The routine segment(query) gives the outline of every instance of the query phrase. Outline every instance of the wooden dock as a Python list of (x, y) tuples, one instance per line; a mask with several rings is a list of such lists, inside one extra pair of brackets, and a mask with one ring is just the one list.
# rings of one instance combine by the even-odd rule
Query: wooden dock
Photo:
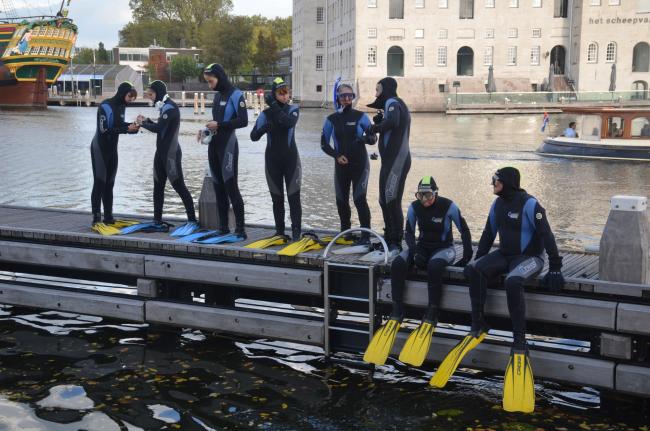
[[(215, 246), (181, 243), (162, 233), (104, 237), (90, 231), (90, 214), (63, 210), (0, 206), (0, 271), (40, 276), (32, 278), (0, 279), (0, 303), (26, 307), (73, 312), (126, 321), (195, 328), (252, 337), (279, 339), (322, 347), (328, 356), (341, 352), (362, 352), (384, 314), (390, 310), (390, 288), (389, 267), (358, 261), (359, 255), (322, 257), (323, 249), (293, 257), (277, 256), (278, 247), (265, 250), (246, 249), (243, 245), (271, 235), (274, 230), (264, 226), (247, 226), (248, 240), (237, 244)], [(526, 302), (531, 355), (536, 377), (587, 386), (639, 397), (650, 397), (650, 286), (598, 280), (598, 255), (594, 253), (563, 253), (566, 290), (557, 294), (546, 293), (539, 285), (544, 272), (527, 287)], [(468, 325), (470, 306), (468, 288), (459, 268), (448, 268), (443, 294), (441, 323), (434, 337), (428, 360), (438, 363), (465, 333), (453, 325)], [(503, 372), (510, 351), (508, 336), (497, 331), (510, 331), (505, 291), (496, 286), (488, 291), (486, 313), (495, 333), (464, 358), (463, 366)], [(398, 353), (416, 319), (420, 318), (427, 301), (426, 274), (416, 271), (409, 276), (405, 296), (407, 319), (392, 353)], [(107, 293), (72, 287), (75, 280), (113, 282), (132, 287), (132, 294)], [(70, 280), (69, 284), (43, 282), (44, 276)]]

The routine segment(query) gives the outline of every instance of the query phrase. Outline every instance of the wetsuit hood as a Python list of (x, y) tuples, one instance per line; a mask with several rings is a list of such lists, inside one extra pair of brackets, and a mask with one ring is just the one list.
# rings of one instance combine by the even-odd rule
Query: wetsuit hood
[(148, 87), (150, 89), (156, 93), (155, 102), (163, 101), (163, 99), (167, 93), (167, 89), (165, 83), (161, 81), (157, 80), (155, 80), (150, 83)]
[(394, 78), (390, 77), (385, 77), (377, 83), (381, 86), (381, 92), (378, 96), (373, 103), (366, 105), (369, 107), (375, 109), (384, 109), (385, 103), (389, 99), (397, 96), (397, 82)]
[(230, 89), (232, 85), (225, 70), (221, 64), (213, 63), (204, 69), (204, 74), (212, 75), (218, 79), (217, 87), (213, 89), (216, 91), (223, 92)]
[(126, 103), (125, 98), (128, 93), (135, 90), (135, 88), (132, 83), (124, 81), (120, 84), (114, 97), (110, 99), (112, 103), (119, 106), (120, 105), (124, 106)]
[(502, 197), (507, 197), (511, 196), (515, 193), (521, 191), (520, 182), (521, 178), (520, 173), (517, 168), (511, 167), (505, 167), (496, 171), (493, 177), (493, 180), (499, 180), (503, 185), (503, 190), (497, 194)]

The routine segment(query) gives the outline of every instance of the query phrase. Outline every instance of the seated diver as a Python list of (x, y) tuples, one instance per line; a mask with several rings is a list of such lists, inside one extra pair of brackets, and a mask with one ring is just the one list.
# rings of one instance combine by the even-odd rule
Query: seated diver
[[(390, 352), (403, 317), (403, 292), (408, 269), (413, 263), (420, 269), (428, 271), (428, 305), (421, 324), (410, 335), (400, 355), (400, 361), (416, 366), (422, 365), (429, 349), (432, 335), (436, 325), (442, 292), (442, 277), (446, 267), (454, 263), (456, 256), (452, 232), (453, 223), (461, 234), (463, 246), (463, 256), (455, 266), (465, 266), (471, 259), (473, 254), (470, 230), (457, 205), (451, 200), (438, 195), (438, 188), (432, 176), (425, 176), (419, 182), (415, 200), (409, 206), (405, 230), (405, 237), (408, 249), (402, 251), (393, 261), (391, 267), (391, 281), (393, 308), (390, 320), (376, 332), (364, 355), (364, 360), (379, 365), (384, 364)], [(419, 230), (417, 241), (415, 236), (416, 226)]]

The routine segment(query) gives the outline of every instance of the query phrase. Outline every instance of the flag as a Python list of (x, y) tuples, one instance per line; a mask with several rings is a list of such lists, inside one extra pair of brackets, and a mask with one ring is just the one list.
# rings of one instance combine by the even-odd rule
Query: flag
[(541, 128), (541, 132), (544, 132), (549, 123), (550, 118), (547, 112), (544, 112), (543, 123)]

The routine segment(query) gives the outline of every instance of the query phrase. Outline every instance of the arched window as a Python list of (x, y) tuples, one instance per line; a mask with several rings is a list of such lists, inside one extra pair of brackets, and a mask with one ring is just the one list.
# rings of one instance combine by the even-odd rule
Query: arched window
[(389, 19), (404, 19), (404, 0), (389, 0)]
[(632, 89), (635, 93), (632, 95), (632, 99), (639, 100), (643, 100), (647, 99), (648, 94), (647, 89), (648, 91), (648, 86), (647, 82), (639, 80), (632, 83)]
[(607, 44), (606, 53), (606, 62), (616, 62), (616, 60), (617, 46), (615, 42), (611, 42)]
[(402, 48), (398, 46), (394, 46), (388, 49), (387, 56), (387, 76), (404, 76), (404, 52)]
[(633, 53), (633, 59), (632, 72), (648, 72), (650, 64), (650, 46), (645, 42), (640, 42), (634, 46)]
[(470, 47), (464, 46), (459, 49), (457, 53), (457, 76), (473, 76), (473, 51)]
[(590, 63), (597, 63), (598, 59), (598, 47), (597, 43), (593, 42), (592, 42), (588, 45), (587, 54), (587, 62)]

